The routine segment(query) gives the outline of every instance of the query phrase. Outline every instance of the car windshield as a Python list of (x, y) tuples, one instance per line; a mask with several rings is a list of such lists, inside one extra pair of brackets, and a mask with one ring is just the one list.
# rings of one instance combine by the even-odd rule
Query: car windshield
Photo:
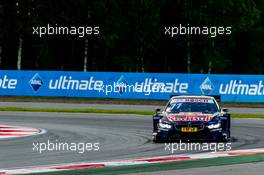
[(217, 106), (214, 101), (215, 100), (199, 99), (178, 99), (173, 99), (169, 104), (166, 109), (166, 112), (176, 113), (183, 112), (193, 112), (210, 113), (214, 113), (219, 111)]

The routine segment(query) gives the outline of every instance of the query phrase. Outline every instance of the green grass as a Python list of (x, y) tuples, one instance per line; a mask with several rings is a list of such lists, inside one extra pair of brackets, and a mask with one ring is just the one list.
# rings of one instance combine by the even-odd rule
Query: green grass
[(264, 114), (232, 114), (232, 117), (235, 118), (260, 118), (264, 119)]
[[(102, 109), (85, 108), (81, 109), (73, 109), (47, 108), (34, 108), (8, 107), (0, 107), (0, 111), (15, 111), (34, 112), (59, 112), (78, 113), (99, 113), (118, 114), (127, 114), (146, 115), (151, 115), (155, 112), (153, 111), (132, 110), (120, 110)], [(264, 118), (264, 114), (232, 114), (232, 117), (235, 118)]]
[[(132, 99), (112, 98), (88, 98), (68, 97), (56, 97), (36, 96), (0, 96), (0, 100), (2, 101), (21, 102), (49, 102), (53, 102), (74, 103), (101, 103), (106, 104), (104, 103), (117, 104), (131, 104), (140, 105), (138, 104), (147, 105), (165, 105), (169, 99), (165, 100), (161, 100), (141, 99)], [(220, 104), (224, 106), (238, 106), (257, 107), (264, 107), (264, 102), (221, 102)]]
[(155, 112), (151, 111), (147, 111), (129, 110), (120, 110), (102, 109), (85, 108), (79, 109), (71, 109), (47, 108), (33, 108), (9, 107), (0, 107), (0, 111), (16, 111), (33, 112), (61, 112), (78, 113), (101, 113), (118, 114), (130, 114), (147, 115), (151, 115)]
[(134, 173), (147, 172), (162, 171), (173, 170), (182, 169), (195, 168), (202, 167), (219, 166), (235, 164), (251, 163), (258, 162), (263, 162), (264, 160), (264, 155), (260, 154), (261, 155), (255, 155), (237, 156), (227, 157), (211, 158), (207, 159), (195, 160), (176, 162), (159, 163), (153, 164), (132, 165), (128, 166), (111, 167), (92, 169), (75, 170), (69, 171), (56, 172), (40, 173), (35, 173), (38, 175), (91, 175), (89, 174), (96, 175), (104, 175), (123, 174)]

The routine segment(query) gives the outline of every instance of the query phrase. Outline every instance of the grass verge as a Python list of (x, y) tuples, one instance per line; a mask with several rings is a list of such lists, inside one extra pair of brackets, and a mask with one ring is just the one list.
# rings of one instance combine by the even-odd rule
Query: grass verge
[[(11, 107), (0, 107), (0, 111), (15, 111), (34, 112), (59, 112), (78, 113), (99, 113), (118, 114), (128, 114), (147, 115), (151, 115), (155, 112), (151, 111), (133, 110), (120, 110), (102, 109), (85, 108), (79, 109), (68, 109), (50, 108), (29, 108)], [(264, 118), (264, 114), (232, 114), (232, 117), (235, 118)]]
[[(35, 96), (0, 96), (0, 101), (7, 102), (42, 102), (71, 103), (77, 103), (98, 104), (122, 104), (143, 105), (156, 105), (163, 106), (168, 102), (168, 98), (167, 100), (161, 100), (141, 99), (128, 99), (108, 98), (87, 98), (67, 97), (55, 97)], [(220, 102), (221, 106), (230, 107), (244, 107), (259, 108), (263, 108), (264, 106), (264, 102)]]
[(260, 118), (264, 119), (264, 114), (232, 114), (232, 117), (235, 118)]
[(79, 109), (67, 109), (49, 108), (29, 108), (11, 107), (0, 107), (0, 111), (16, 111), (33, 112), (60, 112), (77, 113), (100, 113), (117, 114), (132, 114), (147, 115), (151, 115), (154, 113), (151, 111), (147, 111), (129, 110), (120, 110), (102, 109), (85, 108)]
[(150, 164), (134, 165), (128, 166), (110, 167), (94, 169), (75, 170), (71, 171), (54, 172), (54, 173), (50, 172), (46, 173), (37, 173), (37, 175), (73, 175), (71, 174), (78, 175), (106, 175), (121, 174), (136, 173), (145, 172), (164, 171), (181, 169), (196, 168), (200, 167), (221, 166), (235, 164), (251, 163), (264, 161), (264, 155), (245, 155), (247, 156), (242, 155), (244, 156), (239, 156), (225, 157), (215, 158), (196, 160), (177, 162), (162, 163)]

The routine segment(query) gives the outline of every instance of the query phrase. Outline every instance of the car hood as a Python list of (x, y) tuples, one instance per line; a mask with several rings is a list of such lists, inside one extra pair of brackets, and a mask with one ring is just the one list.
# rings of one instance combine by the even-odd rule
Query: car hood
[(168, 120), (168, 121), (172, 122), (187, 121), (210, 121), (216, 116), (220, 113), (219, 112), (212, 114), (208, 114), (196, 112), (182, 112), (178, 113), (168, 113), (166, 116)]

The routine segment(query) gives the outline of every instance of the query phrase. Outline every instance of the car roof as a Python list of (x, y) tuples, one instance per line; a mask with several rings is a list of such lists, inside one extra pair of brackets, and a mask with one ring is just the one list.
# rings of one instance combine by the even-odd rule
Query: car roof
[(185, 98), (188, 99), (186, 98), (191, 99), (189, 98), (198, 99), (207, 99), (214, 100), (216, 105), (219, 110), (220, 108), (220, 107), (216, 100), (213, 96), (198, 95), (178, 95), (180, 96), (175, 96), (171, 97), (171, 98), (168, 103), (167, 105), (172, 101), (170, 100), (177, 99), (183, 99)]
[(181, 95), (179, 96), (174, 96), (170, 99), (184, 98), (197, 98), (210, 99), (215, 100), (215, 98), (211, 96), (207, 96), (201, 95), (197, 96), (199, 95)]

